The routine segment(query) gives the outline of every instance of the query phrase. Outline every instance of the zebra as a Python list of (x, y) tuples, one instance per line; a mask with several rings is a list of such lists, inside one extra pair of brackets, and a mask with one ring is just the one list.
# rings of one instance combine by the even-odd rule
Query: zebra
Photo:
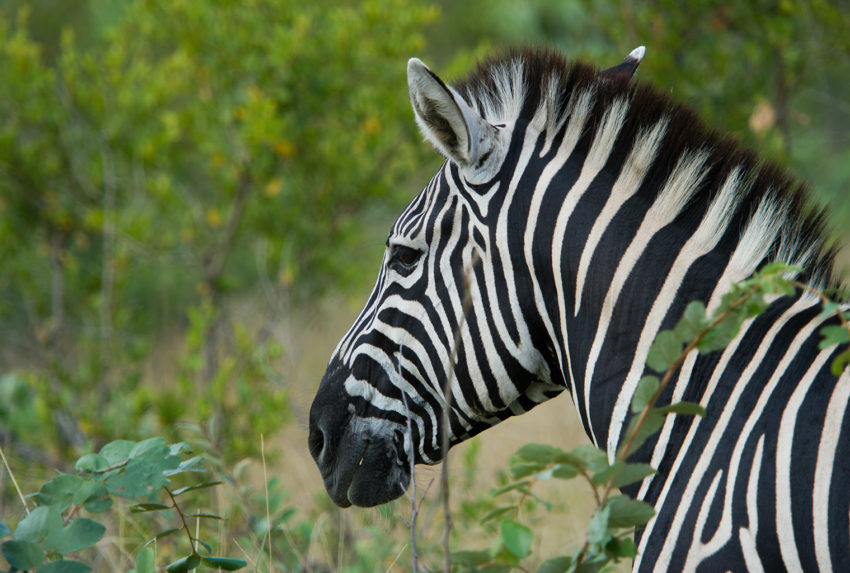
[[(839, 285), (824, 215), (807, 207), (805, 185), (728, 137), (705, 127), (693, 111), (656, 89), (632, 79), (645, 51), (641, 46), (614, 67), (602, 70), (546, 49), (517, 50), (482, 61), (467, 78), (451, 88), (417, 58), (407, 62), (409, 96), (420, 131), (446, 162), (392, 225), (376, 285), (359, 316), (333, 352), (311, 408), (308, 444), (330, 497), (338, 506), (374, 506), (401, 496), (411, 482), (410, 462), (432, 464), (441, 461), (444, 430), (451, 446), (568, 390), (589, 438), (613, 459), (631, 418), (630, 403), (656, 333), (675, 324), (689, 301), (702, 300), (710, 313), (730, 287), (774, 259), (800, 267), (796, 280), (820, 289)], [(738, 336), (724, 350), (687, 357), (658, 403), (689, 400), (705, 407), (705, 418), (674, 416), (629, 459), (652, 464), (659, 472), (624, 491), (655, 506), (656, 516), (636, 534), (635, 570), (833, 570), (850, 561), (850, 374), (832, 375), (829, 363), (839, 350), (818, 348), (820, 328), (837, 320), (823, 315), (819, 298), (803, 290), (792, 296), (777, 296), (765, 313), (744, 323)], [(445, 381), (451, 381), (447, 429), (442, 423)]]

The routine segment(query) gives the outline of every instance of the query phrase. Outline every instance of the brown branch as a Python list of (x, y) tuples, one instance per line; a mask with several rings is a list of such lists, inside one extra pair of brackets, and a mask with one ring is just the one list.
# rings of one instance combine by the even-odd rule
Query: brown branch
[(190, 545), (195, 552), (195, 539), (192, 534), (186, 522), (185, 517), (182, 511), (179, 507), (176, 501), (175, 497), (169, 488), (163, 485), (163, 489), (168, 493), (172, 503), (172, 506), (177, 513), (181, 521), (182, 525), (182, 529), (185, 531), (190, 543)]

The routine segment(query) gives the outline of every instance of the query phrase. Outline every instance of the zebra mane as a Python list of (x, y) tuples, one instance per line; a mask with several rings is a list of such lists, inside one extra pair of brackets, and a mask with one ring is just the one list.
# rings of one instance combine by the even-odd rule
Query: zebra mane
[[(653, 126), (666, 121), (664, 136), (639, 192), (652, 201), (678, 164), (698, 154), (706, 171), (696, 191), (682, 189), (690, 195), (679, 199), (686, 204), (680, 215), (688, 223), (697, 223), (729, 177), (736, 180), (735, 197), (718, 223), (724, 230), (739, 229), (735, 240), (745, 248), (735, 250), (735, 259), (748, 256), (757, 260), (741, 261), (751, 270), (764, 261), (781, 260), (803, 268), (799, 279), (817, 288), (831, 288), (839, 285), (834, 263), (836, 252), (827, 231), (825, 210), (812, 208), (805, 185), (774, 162), (760, 160), (754, 152), (741, 146), (737, 139), (706, 127), (693, 110), (672, 100), (670, 96), (645, 83), (631, 81), (627, 74), (601, 74), (597, 68), (581, 62), (571, 62), (556, 52), (544, 49), (529, 49), (487, 59), (455, 87), (491, 125), (525, 121), (552, 135), (565, 128), (573, 111), (588, 113), (582, 137), (586, 149), (609, 109), (626, 101), (629, 105), (610, 157), (623, 162), (635, 139), (647, 136)], [(749, 243), (762, 248), (746, 248)]]

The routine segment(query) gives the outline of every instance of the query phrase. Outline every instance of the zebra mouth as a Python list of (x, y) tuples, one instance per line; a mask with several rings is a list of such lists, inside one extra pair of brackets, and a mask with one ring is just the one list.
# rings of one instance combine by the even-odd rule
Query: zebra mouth
[(376, 431), (362, 432), (359, 423), (355, 422), (349, 426), (335, 449), (323, 452), (317, 459), (328, 494), (336, 505), (343, 507), (354, 505), (362, 507), (370, 507), (391, 501), (402, 495), (410, 482), (410, 470), (401, 460), (393, 440)]
[(399, 462), (394, 447), (384, 440), (364, 439), (362, 454), (348, 458), (355, 462), (347, 468), (340, 467), (339, 498), (333, 500), (343, 508), (351, 504), (362, 507), (370, 507), (388, 502), (402, 495), (407, 488), (410, 478), (409, 473)]

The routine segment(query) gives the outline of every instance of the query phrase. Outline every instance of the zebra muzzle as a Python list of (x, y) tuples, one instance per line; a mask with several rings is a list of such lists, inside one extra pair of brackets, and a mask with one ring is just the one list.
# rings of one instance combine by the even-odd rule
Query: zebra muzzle
[(310, 450), (318, 466), (329, 495), (334, 502), (341, 507), (353, 505), (369, 507), (388, 502), (402, 495), (410, 481), (409, 469), (405, 464), (399, 463), (399, 454), (394, 439), (395, 429), (391, 423), (382, 420), (353, 418), (342, 428), (329, 428), (325, 418), (321, 418), (310, 426)]

